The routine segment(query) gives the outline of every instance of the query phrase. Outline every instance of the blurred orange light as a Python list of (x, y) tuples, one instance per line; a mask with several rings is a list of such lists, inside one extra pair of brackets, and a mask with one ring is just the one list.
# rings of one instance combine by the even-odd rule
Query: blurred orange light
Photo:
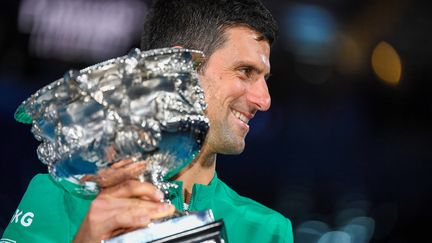
[(381, 79), (387, 84), (394, 86), (398, 85), (400, 82), (402, 70), (402, 66), (400, 58), (397, 52), (391, 45), (384, 41), (381, 41), (375, 48), (372, 54), (372, 67), (377, 76)]

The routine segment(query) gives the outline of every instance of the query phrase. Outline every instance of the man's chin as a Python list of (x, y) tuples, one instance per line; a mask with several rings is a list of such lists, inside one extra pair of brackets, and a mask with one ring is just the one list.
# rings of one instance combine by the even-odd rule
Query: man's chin
[(236, 155), (240, 154), (244, 151), (245, 147), (245, 145), (244, 140), (242, 143), (227, 147), (223, 148), (225, 149), (219, 154), (232, 155)]

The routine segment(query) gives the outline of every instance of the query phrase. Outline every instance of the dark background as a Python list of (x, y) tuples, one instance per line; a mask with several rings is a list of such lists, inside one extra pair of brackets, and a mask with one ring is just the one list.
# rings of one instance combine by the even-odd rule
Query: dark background
[[(218, 176), (241, 194), (252, 198), (282, 213), (292, 220), (296, 242), (418, 242), (429, 238), (431, 193), (432, 131), (432, 76), (429, 61), (432, 57), (431, 12), (426, 1), (362, 1), (358, 0), (298, 1), (266, 0), (265, 4), (272, 12), (280, 25), (280, 37), (273, 47), (271, 59), (273, 75), (268, 84), (272, 97), (272, 107), (268, 112), (258, 114), (251, 122), (251, 129), (244, 153), (238, 156), (218, 156)], [(37, 173), (46, 172), (45, 166), (38, 161), (36, 154), (37, 143), (30, 131), (30, 126), (15, 122), (12, 115), (19, 103), (43, 86), (59, 78), (70, 68), (80, 69), (108, 58), (126, 54), (131, 48), (139, 46), (139, 34), (146, 9), (146, 1), (131, 0), (125, 1), (77, 1), (55, 0), (27, 1), (2, 1), (0, 9), (0, 115), (1, 138), (0, 189), (0, 235), (9, 222), (31, 178)], [(382, 58), (372, 62), (374, 53)], [(383, 71), (396, 79), (385, 78)]]

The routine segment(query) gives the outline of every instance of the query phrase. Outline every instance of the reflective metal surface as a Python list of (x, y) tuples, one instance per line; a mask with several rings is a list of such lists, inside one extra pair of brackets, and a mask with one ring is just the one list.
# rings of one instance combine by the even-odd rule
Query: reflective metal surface
[(147, 160), (146, 165), (141, 174), (141, 179), (151, 182), (163, 190), (170, 186), (164, 180), (174, 175), (192, 161), (199, 151), (208, 129), (209, 123), (204, 114), (205, 107), (204, 94), (199, 84), (196, 71), (203, 58), (202, 52), (178, 48), (165, 48), (142, 52), (137, 49), (132, 50), (128, 55), (109, 60), (78, 71), (69, 71), (60, 79), (42, 88), (21, 104), (15, 115), (18, 121), (32, 124), (32, 132), (35, 138), (41, 142), (37, 150), (38, 158), (48, 166), (49, 172), (66, 190), (82, 196), (98, 194), (99, 188), (96, 175), (102, 170), (111, 168), (120, 161), (129, 158), (134, 161)]

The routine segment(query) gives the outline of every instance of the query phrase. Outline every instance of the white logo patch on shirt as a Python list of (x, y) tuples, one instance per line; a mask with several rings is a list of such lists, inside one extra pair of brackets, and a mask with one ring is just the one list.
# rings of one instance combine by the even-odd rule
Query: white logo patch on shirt
[(34, 214), (33, 212), (24, 212), (19, 209), (17, 209), (10, 222), (11, 224), (14, 223), (18, 223), (25, 227), (29, 227), (32, 223), (33, 222)]

